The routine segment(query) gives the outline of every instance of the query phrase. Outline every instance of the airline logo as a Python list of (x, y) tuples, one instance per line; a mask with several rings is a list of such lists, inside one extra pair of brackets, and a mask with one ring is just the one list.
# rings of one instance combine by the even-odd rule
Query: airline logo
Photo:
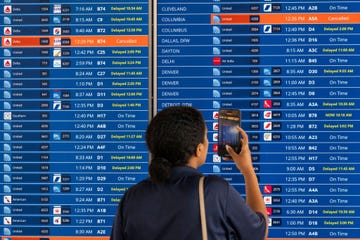
[(3, 11), (4, 9), (4, 13), (6, 14), (8, 14), (12, 13), (12, 6), (10, 5), (5, 5)]
[(61, 214), (61, 206), (54, 206), (53, 210), (53, 214), (56, 215)]
[(61, 174), (54, 174), (53, 177), (53, 182), (58, 183), (62, 182), (61, 181)]
[(12, 218), (10, 217), (4, 217), (3, 220), (4, 225), (11, 225), (12, 223)]
[(265, 100), (264, 101), (264, 108), (272, 108), (273, 105), (272, 100), (268, 99), (267, 99)]
[(271, 216), (273, 213), (273, 209), (271, 207), (267, 207), (266, 210), (268, 216)]
[(53, 13), (62, 13), (62, 8), (60, 4), (55, 4), (53, 9)]
[(54, 46), (61, 46), (61, 38), (54, 38), (54, 43), (53, 41)]
[(272, 32), (272, 25), (264, 25), (263, 28), (263, 32), (267, 34), (271, 34)]
[(213, 135), (213, 141), (216, 141), (214, 142), (218, 141), (218, 135), (219, 134), (215, 133)]
[(263, 119), (272, 119), (272, 111), (264, 111), (263, 117), (265, 118)]
[(11, 204), (12, 202), (12, 196), (7, 195), (3, 197), (3, 202), (6, 204)]
[(12, 112), (4, 112), (3, 117), (4, 120), (12, 120)]
[(216, 111), (217, 112), (213, 112), (213, 119), (218, 119), (219, 115), (220, 114)]
[(53, 110), (61, 110), (62, 106), (61, 105), (61, 101), (53, 101)]
[(269, 3), (265, 4), (264, 3), (263, 8), (264, 12), (272, 12), (272, 4), (267, 4)]
[(3, 33), (4, 31), (4, 35), (11, 35), (12, 33), (12, 27), (5, 27)]
[(62, 63), (61, 59), (54, 59), (53, 62), (53, 67), (56, 68), (61, 68), (61, 63)]
[(61, 35), (61, 28), (59, 27), (55, 27), (53, 30), (53, 35)]
[(55, 48), (53, 51), (53, 56), (56, 57), (61, 57), (62, 54), (61, 49), (62, 48)]
[(213, 60), (213, 65), (221, 65), (221, 57), (214, 57)]
[(12, 38), (4, 38), (4, 45), (7, 46), (12, 46)]
[(271, 196), (268, 196), (264, 197), (264, 203), (268, 205), (268, 204), (272, 204), (272, 197)]
[(272, 133), (264, 133), (263, 137), (264, 139), (264, 141), (272, 141)]
[(264, 122), (263, 126), (264, 128), (264, 130), (272, 130), (272, 122)]
[(273, 191), (273, 189), (271, 185), (265, 185), (263, 191), (264, 189), (263, 193), (264, 191), (264, 194), (271, 194)]
[(213, 152), (218, 152), (218, 144), (213, 144), (213, 147), (212, 145)]
[(56, 225), (61, 225), (61, 217), (54, 217), (53, 220), (53, 224)]
[(221, 162), (221, 157), (215, 154), (213, 156), (213, 161), (214, 163), (218, 163)]
[(6, 67), (12, 67), (12, 60), (10, 59), (5, 59), (3, 63), (3, 66)]

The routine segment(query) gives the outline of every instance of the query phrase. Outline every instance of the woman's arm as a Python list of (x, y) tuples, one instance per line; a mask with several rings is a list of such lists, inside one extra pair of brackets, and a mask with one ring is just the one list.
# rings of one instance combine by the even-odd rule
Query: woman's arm
[(268, 229), (268, 219), (267, 215), (266, 208), (259, 186), (257, 177), (254, 170), (252, 163), (251, 154), (248, 144), (248, 136), (242, 128), (238, 127), (237, 128), (240, 133), (242, 137), (241, 144), (242, 142), (241, 151), (238, 155), (230, 146), (226, 146), (227, 151), (231, 156), (235, 163), (237, 167), (244, 176), (246, 192), (246, 203), (253, 211), (261, 213), (264, 215), (266, 222), (266, 230), (265, 237), (267, 237)]

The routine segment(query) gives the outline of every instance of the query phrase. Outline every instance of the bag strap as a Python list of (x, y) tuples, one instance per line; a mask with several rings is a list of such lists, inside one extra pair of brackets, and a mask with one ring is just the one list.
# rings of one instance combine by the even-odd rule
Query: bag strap
[(200, 210), (201, 222), (202, 234), (203, 240), (207, 240), (208, 238), (207, 233), (206, 218), (205, 209), (204, 192), (204, 176), (201, 176), (199, 180), (199, 196)]

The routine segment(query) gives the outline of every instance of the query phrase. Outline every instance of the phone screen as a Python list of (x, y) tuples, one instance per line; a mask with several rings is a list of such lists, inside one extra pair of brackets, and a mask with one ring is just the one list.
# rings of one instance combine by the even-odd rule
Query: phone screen
[(241, 149), (240, 139), (240, 135), (235, 126), (240, 126), (240, 121), (241, 117), (239, 109), (219, 109), (218, 128), (218, 155), (226, 157), (229, 156), (225, 148), (225, 144), (231, 146), (235, 151), (235, 152), (239, 153)]

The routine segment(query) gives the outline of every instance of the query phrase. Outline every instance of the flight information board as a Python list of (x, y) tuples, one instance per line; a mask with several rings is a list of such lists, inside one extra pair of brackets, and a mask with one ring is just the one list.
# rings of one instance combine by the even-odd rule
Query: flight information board
[(244, 193), (243, 180), (233, 163), (221, 161), (217, 155), (217, 112), (219, 108), (234, 108), (242, 110), (242, 126), (249, 134), (254, 166), (257, 173), (269, 216), (269, 239), (360, 239), (360, 207), (359, 142), (359, 77), (360, 1), (239, 1), (221, 0), (175, 1), (157, 0), (157, 105), (158, 109), (174, 105), (190, 105), (202, 110), (208, 123), (210, 147), (210, 154), (202, 170), (207, 173), (221, 175), (240, 191)]
[(150, 116), (149, 105), (149, 5), (147, 1), (73, 1), (33, 0), (11, 0), (1, 3), (2, 47), (1, 51), (2, 133), (1, 143), (2, 165), (2, 210), (1, 231), (2, 239), (20, 240), (45, 239), (108, 239), (115, 212), (122, 195), (129, 186), (147, 177), (148, 154), (144, 138), (144, 133)]
[(359, 79), (360, 1), (275, 1), (185, 0), (130, 1), (32, 0), (4, 0), (1, 4), (1, 107), (2, 201), (1, 240), (62, 240), (66, 239), (87, 240), (108, 240), (116, 208), (127, 188), (147, 177), (148, 155), (144, 137), (146, 126), (154, 112), (173, 105), (191, 105), (203, 111), (209, 131), (209, 156), (201, 172), (223, 176), (241, 193), (245, 193), (243, 179), (232, 162), (224, 162), (217, 155), (217, 120), (219, 108), (236, 108), (242, 111), (242, 126), (249, 134), (253, 160), (269, 215), (269, 239), (360, 239), (360, 194)]

